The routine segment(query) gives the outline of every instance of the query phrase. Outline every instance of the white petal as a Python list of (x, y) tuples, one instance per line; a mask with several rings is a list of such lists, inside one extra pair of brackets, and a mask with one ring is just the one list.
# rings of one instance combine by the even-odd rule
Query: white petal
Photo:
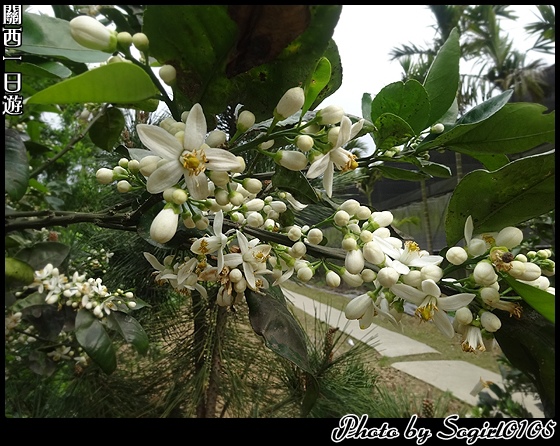
[(437, 306), (445, 311), (454, 311), (467, 305), (475, 298), (475, 294), (467, 293), (461, 293), (445, 297), (441, 297), (437, 299)]
[(449, 338), (453, 338), (454, 334), (455, 333), (451, 322), (446, 312), (441, 310), (439, 311), (434, 311), (433, 321), (437, 328), (445, 335)]
[(183, 149), (179, 141), (172, 135), (162, 128), (154, 125), (138, 124), (137, 129), (138, 135), (143, 144), (155, 154), (165, 159), (179, 160), (178, 159)]
[(430, 296), (439, 297), (440, 297), (441, 293), (441, 291), (438, 285), (431, 279), (427, 279), (423, 281), (422, 282), (421, 287), (425, 294)]
[(150, 253), (146, 252), (143, 252), (144, 256), (154, 269), (161, 271), (165, 268), (157, 259), (155, 256)]
[(385, 261), (386, 265), (387, 266), (391, 267), (396, 270), (399, 274), (403, 275), (407, 275), (410, 271), (410, 268), (406, 265), (398, 260), (392, 260), (391, 258), (387, 257)]
[(187, 188), (192, 197), (197, 200), (203, 200), (207, 198), (209, 194), (208, 181), (207, 177), (205, 173), (202, 172), (197, 175), (193, 175), (189, 173), (185, 173), (184, 177), (186, 182)]
[(246, 280), (248, 285), (252, 290), (256, 291), (257, 289), (255, 279), (254, 271), (253, 267), (249, 262), (243, 261), (243, 269), (245, 277)]
[(373, 306), (373, 302), (367, 293), (353, 298), (346, 306), (344, 311), (347, 319), (352, 320), (358, 319), (362, 317), (368, 308), (368, 307)]
[(224, 254), (223, 258), (224, 266), (226, 266), (230, 268), (233, 268), (237, 266), (242, 263), (242, 255), (238, 253), (230, 253), (228, 254)]
[(214, 215), (213, 229), (215, 235), (218, 235), (222, 233), (223, 219), (223, 212), (224, 211), (220, 210)]
[(294, 268), (290, 268), (279, 277), (273, 284), (273, 286), (279, 285), (287, 280), (292, 276), (294, 272)]
[(228, 151), (224, 149), (214, 148), (206, 148), (204, 152), (207, 159), (206, 167), (210, 170), (221, 171), (227, 171), (234, 170), (239, 168), (239, 161), (235, 155)]
[(205, 117), (201, 106), (198, 103), (193, 106), (188, 114), (186, 122), (182, 149), (192, 151), (199, 148), (204, 142), (206, 136), (207, 126)]
[(178, 183), (184, 171), (178, 160), (170, 160), (159, 167), (147, 178), (146, 189), (152, 194), (156, 194), (162, 192), (166, 189), (171, 187)]
[(363, 119), (361, 119), (352, 125), (349, 139), (351, 139), (355, 137), (362, 129), (365, 122), (365, 119), (361, 118)]
[(474, 228), (473, 219), (472, 221), (472, 216), (469, 215), (465, 223), (464, 232), (464, 237), (467, 245), (470, 243), (472, 236)]
[(427, 294), (415, 288), (405, 284), (400, 283), (393, 285), (390, 289), (395, 295), (412, 303), (416, 305), (420, 305), (423, 301)]
[(443, 261), (443, 257), (438, 255), (426, 255), (424, 256), (420, 256), (413, 259), (408, 263), (410, 267), (411, 266), (418, 267), (422, 267), (428, 265), (438, 265)]
[[(239, 231), (237, 230), (236, 232), (238, 243), (242, 253), (248, 252), (249, 248), (249, 243), (245, 235)], [(253, 239), (257, 240), (258, 243), (258, 239)]]
[(330, 160), (329, 155), (323, 155), (322, 157), (312, 163), (309, 168), (306, 175), (309, 178), (315, 178), (321, 175), (326, 169)]
[(352, 122), (347, 116), (343, 116), (342, 121), (341, 119), (340, 129), (335, 147), (336, 148), (341, 147), (349, 141), (351, 133)]
[(327, 196), (330, 197), (332, 196), (332, 190), (334, 171), (334, 164), (331, 162), (329, 162), (325, 170), (323, 178), (323, 185), (325, 189)]

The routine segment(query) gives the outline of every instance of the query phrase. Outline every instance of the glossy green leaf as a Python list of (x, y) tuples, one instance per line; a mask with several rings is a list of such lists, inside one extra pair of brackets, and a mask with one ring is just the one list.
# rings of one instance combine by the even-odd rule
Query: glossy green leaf
[(420, 160), (420, 170), (425, 173), (431, 176), (444, 178), (448, 178), (452, 176), (452, 171), (448, 166), (441, 164), (425, 160)]
[(401, 81), (390, 84), (386, 86), (376, 95), (371, 104), (371, 121), (375, 123), (379, 117), (386, 113), (390, 113), (398, 116), (408, 123), (411, 129), (417, 134), (426, 128), (430, 111), (430, 105), (428, 95), (423, 86), (417, 80), (409, 80), (405, 83)]
[(16, 130), (9, 128), (5, 128), (5, 191), (12, 201), (18, 201), (24, 196), (28, 186), (29, 176), (29, 165), (27, 155), (26, 148), (19, 134)]
[(331, 76), (331, 62), (326, 58), (321, 56), (313, 72), (304, 85), (305, 101), (302, 110), (302, 114), (304, 114), (308, 111), (319, 95), (319, 94), (329, 83)]
[(317, 203), (319, 199), (315, 190), (311, 185), (303, 173), (289, 170), (281, 166), (276, 166), (276, 170), (271, 179), (274, 187), (289, 192), (299, 201), (305, 204)]
[(60, 62), (48, 61), (38, 64), (22, 62), (16, 62), (8, 59), (5, 63), (6, 72), (20, 72), (24, 78), (27, 76), (31, 76), (45, 78), (68, 78), (73, 72)]
[[(334, 66), (338, 57), (333, 57), (331, 53), (337, 53), (336, 45), (332, 45), (332, 35), (341, 11), (342, 5), (179, 5), (150, 5), (145, 9), (143, 31), (150, 37), (150, 55), (160, 63), (170, 63), (177, 69), (177, 83), (174, 94), (181, 108), (188, 109), (195, 103), (200, 103), (207, 115), (220, 114), (227, 105), (240, 103), (255, 114), (257, 122), (267, 119), (286, 90), (298, 85), (303, 85), (321, 57), (326, 56)], [(322, 90), (322, 95), (334, 93), (332, 79), (328, 88)], [(340, 79), (341, 74), (335, 71), (334, 78)]]
[(22, 299), (18, 299), (10, 308), (13, 312), (24, 311), (25, 309), (43, 305), (45, 305), (45, 294), (43, 293), (35, 292)]
[(33, 282), (34, 278), (34, 270), (28, 263), (18, 259), (10, 257), (5, 257), (5, 288), (10, 289), (27, 285)]
[(473, 153), (468, 154), (474, 158), (481, 162), (485, 169), (491, 171), (496, 170), (503, 167), (509, 163), (509, 159), (506, 155), (502, 154), (489, 154)]
[(266, 345), (277, 354), (289, 360), (305, 371), (311, 373), (304, 333), (300, 325), (288, 308), (284, 297), (280, 290), (278, 295), (272, 290), (266, 290), (265, 294), (260, 294), (247, 289), (245, 293), (249, 311), (249, 316), (252, 327), (255, 332), (263, 337)]
[(401, 145), (407, 141), (415, 135), (414, 131), (407, 122), (398, 116), (391, 113), (385, 113), (377, 118), (373, 123), (375, 127), (372, 133), (374, 141), (378, 150), (384, 150), (391, 149), (392, 147)]
[(70, 250), (69, 246), (63, 244), (58, 242), (40, 242), (30, 247), (23, 248), (19, 251), (18, 251), (15, 257), (27, 263), (32, 267), (34, 271), (42, 269), (49, 263), (58, 268), (66, 258)]
[(362, 116), (364, 117), (368, 117), (368, 119), (371, 119), (371, 110), (372, 98), (371, 94), (367, 93), (362, 94), (361, 107)]
[(134, 346), (138, 353), (144, 354), (148, 351), (149, 345), (148, 336), (138, 321), (128, 314), (118, 311), (113, 311), (106, 317), (110, 323), (110, 328), (115, 330), (124, 338), (126, 342)]
[(84, 309), (80, 309), (77, 314), (75, 324), (75, 333), (76, 339), (80, 345), (88, 355), (106, 374), (110, 374), (114, 372), (117, 366), (117, 362), (116, 351), (111, 339), (101, 322), (89, 311)]
[(418, 171), (402, 169), (388, 166), (381, 165), (375, 167), (382, 173), (383, 177), (395, 180), (418, 181), (429, 178), (430, 176), (422, 172)]
[(105, 62), (110, 56), (110, 54), (99, 51), (86, 48), (77, 43), (71, 36), (69, 22), (53, 17), (25, 12), (22, 18), (22, 44), (19, 48), (21, 51), (37, 55), (61, 57), (69, 59), (76, 62), (89, 63), (96, 63)]
[(522, 301), (522, 315), (519, 319), (511, 316), (509, 312), (494, 310), (502, 322), (501, 328), (494, 333), (501, 350), (514, 367), (522, 371), (534, 383), (541, 398), (545, 416), (552, 418), (555, 414), (555, 382), (556, 378), (555, 369), (555, 339), (555, 325), (548, 321), (540, 314)]
[(474, 156), (479, 153), (484, 154), (513, 154), (520, 153), (546, 143), (553, 143), (555, 139), (555, 112), (544, 114), (547, 109), (543, 105), (528, 103), (509, 103), (486, 119), (468, 124), (460, 124), (431, 141), (418, 147), (418, 151), (424, 151), (444, 147), (451, 150)]
[(466, 113), (457, 121), (457, 125), (466, 124), (475, 124), (486, 120), (503, 108), (509, 101), (513, 93), (513, 90), (507, 90), (491, 98), (474, 107)]
[(470, 214), (473, 219), (475, 233), (498, 231), (507, 226), (513, 226), (544, 214), (555, 208), (555, 153), (548, 153), (523, 158), (512, 162), (502, 168), (492, 172), (481, 170), (476, 170), (469, 173), (459, 182), (452, 195), (448, 205), (446, 217), (446, 238), (448, 246), (452, 246), (463, 237), (465, 221)]
[(28, 99), (29, 104), (60, 104), (93, 102), (94, 103), (128, 103), (140, 101), (153, 97), (158, 91), (148, 74), (141, 68), (135, 65), (123, 62), (104, 65), (77, 76), (58, 83), (40, 91)]
[(448, 38), (439, 50), (429, 70), (423, 85), (427, 93), (430, 104), (430, 115), (426, 126), (431, 126), (440, 120), (448, 111), (456, 98), (459, 84), (459, 63), (461, 55), (458, 30), (455, 27), (450, 33)]
[(88, 133), (92, 142), (103, 150), (112, 151), (115, 145), (120, 141), (122, 132), (125, 126), (125, 119), (122, 112), (118, 108), (112, 107), (106, 110), (103, 116), (100, 117), (90, 128)]
[(508, 275), (504, 279), (512, 289), (526, 302), (536, 311), (539, 313), (549, 321), (555, 324), (555, 296), (552, 294), (538, 288), (519, 281)]

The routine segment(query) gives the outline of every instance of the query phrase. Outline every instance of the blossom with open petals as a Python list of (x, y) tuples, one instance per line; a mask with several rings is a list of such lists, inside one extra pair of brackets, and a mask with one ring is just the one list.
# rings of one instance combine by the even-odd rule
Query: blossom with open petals
[(242, 264), (245, 278), (249, 287), (254, 291), (258, 291), (257, 281), (261, 286), (264, 282), (256, 276), (272, 272), (265, 268), (271, 250), (271, 246), (266, 244), (259, 244), (260, 241), (257, 237), (249, 241), (243, 233), (236, 231), (239, 246), (241, 253), (230, 253), (224, 255), (224, 265), (231, 268)]
[(438, 255), (431, 255), (426, 251), (421, 250), (416, 242), (410, 241), (404, 241), (404, 248), (397, 248), (382, 238), (377, 238), (376, 240), (385, 254), (390, 258), (386, 258), (386, 265), (391, 267), (401, 274), (408, 274), (410, 271), (410, 267), (417, 267), (421, 268), (428, 265), (438, 265), (443, 261), (443, 257)]
[(196, 254), (203, 255), (217, 253), (218, 258), (217, 263), (218, 272), (222, 272), (224, 265), (224, 250), (227, 244), (228, 239), (227, 236), (222, 233), (223, 219), (223, 211), (221, 210), (214, 215), (213, 229), (214, 235), (207, 237), (203, 237), (195, 240), (191, 246), (191, 251)]
[(332, 185), (335, 166), (339, 170), (345, 171), (354, 169), (358, 166), (355, 160), (355, 155), (344, 149), (342, 147), (358, 134), (366, 120), (362, 119), (354, 124), (347, 116), (343, 116), (341, 120), (340, 128), (336, 142), (328, 152), (314, 161), (308, 170), (307, 175), (308, 178), (316, 178), (323, 174), (323, 186), (328, 196), (332, 197)]
[(213, 171), (230, 171), (239, 169), (239, 162), (236, 156), (225, 149), (209, 147), (205, 142), (207, 126), (201, 104), (195, 104), (187, 116), (182, 144), (176, 137), (159, 126), (143, 124), (136, 125), (140, 140), (153, 154), (161, 157), (165, 162), (158, 165), (148, 178), (146, 186), (149, 193), (156, 194), (176, 185), (183, 175), (188, 190), (194, 199), (205, 199), (209, 196), (208, 179), (205, 173), (206, 169)]
[(441, 295), (441, 291), (438, 285), (432, 279), (427, 279), (422, 282), (420, 290), (411, 286), (401, 283), (394, 284), (390, 289), (395, 295), (407, 301), (417, 305), (416, 314), (426, 321), (433, 320), (437, 328), (451, 339), (454, 334), (454, 330), (446, 311), (454, 311), (469, 304), (475, 298), (475, 294), (467, 293), (462, 293), (446, 297)]

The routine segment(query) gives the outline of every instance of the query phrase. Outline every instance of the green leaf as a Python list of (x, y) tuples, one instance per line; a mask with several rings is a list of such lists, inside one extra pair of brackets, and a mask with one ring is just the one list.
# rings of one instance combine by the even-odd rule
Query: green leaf
[[(150, 53), (160, 64), (169, 63), (177, 69), (177, 84), (174, 93), (180, 108), (189, 109), (195, 103), (200, 103), (207, 115), (221, 114), (227, 105), (240, 103), (255, 114), (258, 123), (269, 118), (274, 108), (285, 91), (297, 85), (303, 85), (321, 57), (327, 57), (334, 67), (338, 51), (331, 39), (341, 11), (342, 5), (186, 5), (148, 5), (144, 14), (143, 31), (150, 37)], [(328, 88), (323, 89), (320, 96), (333, 93), (339, 85), (331, 79)], [(334, 73), (333, 78), (339, 81), (341, 73)]]
[(463, 237), (465, 222), (468, 216), (472, 216), (475, 229), (475, 233), (498, 231), (507, 226), (513, 226), (546, 213), (555, 208), (555, 155), (554, 152), (522, 158), (510, 163), (502, 168), (492, 172), (481, 170), (476, 170), (469, 173), (459, 182), (452, 195), (447, 209), (446, 220), (446, 237), (448, 246), (452, 246)]
[(304, 85), (305, 99), (302, 109), (302, 115), (304, 115), (315, 101), (321, 92), (329, 83), (331, 76), (331, 62), (325, 57), (321, 57), (311, 75)]
[(70, 250), (68, 246), (58, 242), (40, 242), (30, 247), (23, 248), (14, 256), (18, 259), (28, 263), (32, 267), (34, 271), (42, 269), (50, 262), (55, 267), (59, 267), (66, 258)]
[(474, 153), (470, 153), (470, 156), (476, 159), (481, 162), (485, 169), (491, 171), (496, 170), (505, 166), (510, 162), (509, 158), (503, 154), (488, 154)]
[(414, 131), (407, 122), (400, 117), (391, 113), (385, 113), (377, 118), (373, 123), (375, 127), (372, 133), (374, 141), (378, 150), (384, 150), (391, 149), (392, 147), (401, 145), (407, 141), (415, 135)]
[(430, 115), (427, 121), (427, 127), (435, 124), (450, 109), (457, 95), (459, 84), (459, 65), (461, 54), (458, 29), (454, 28), (450, 33), (448, 39), (440, 48), (429, 70), (423, 85), (427, 93), (430, 103)]
[(34, 269), (27, 263), (18, 259), (10, 257), (5, 257), (5, 288), (10, 289), (27, 285), (33, 282), (34, 278)]
[(512, 317), (509, 313), (496, 310), (494, 312), (502, 322), (501, 328), (494, 333), (501, 350), (514, 367), (520, 370), (535, 384), (543, 404), (545, 417), (553, 417), (555, 413), (555, 381), (556, 377), (555, 370), (555, 325), (548, 321), (539, 313), (522, 301), (522, 315), (520, 319)]
[(441, 164), (421, 159), (420, 162), (420, 170), (425, 173), (431, 176), (444, 178), (448, 178), (452, 176), (451, 170), (448, 166)]
[(46, 56), (55, 56), (69, 59), (76, 62), (89, 63), (96, 63), (105, 62), (110, 56), (110, 54), (95, 50), (88, 49), (78, 44), (71, 36), (69, 22), (67, 21), (45, 15), (41, 15), (24, 12), (22, 19), (22, 44), (19, 48), (22, 52)]
[(552, 294), (533, 286), (520, 282), (509, 275), (505, 275), (505, 280), (512, 289), (526, 302), (536, 311), (539, 313), (549, 321), (555, 324), (555, 296)]
[(371, 103), (371, 121), (375, 123), (379, 117), (386, 113), (390, 113), (398, 116), (408, 123), (411, 129), (417, 134), (426, 128), (429, 115), (430, 115), (430, 105), (427, 92), (421, 84), (417, 81), (412, 79), (405, 83), (401, 81), (389, 84), (382, 89), (375, 97)]
[(103, 116), (100, 117), (90, 128), (88, 133), (93, 143), (104, 150), (111, 152), (116, 144), (119, 142), (123, 130), (125, 126), (125, 120), (122, 112), (118, 108), (112, 107), (107, 109)]
[(80, 309), (77, 314), (75, 324), (75, 333), (76, 339), (80, 345), (88, 355), (106, 374), (110, 374), (114, 372), (117, 366), (117, 362), (116, 351), (111, 339), (100, 321), (89, 311), (84, 309)]
[(276, 166), (276, 170), (271, 179), (274, 187), (289, 192), (299, 201), (306, 204), (318, 203), (319, 197), (303, 173), (289, 170), (281, 166)]
[(123, 312), (117, 311), (112, 311), (110, 315), (107, 316), (107, 319), (110, 324), (110, 328), (116, 330), (124, 338), (126, 342), (134, 346), (135, 349), (141, 354), (147, 353), (149, 346), (148, 336), (138, 321), (131, 316)]
[(476, 154), (511, 154), (520, 153), (546, 143), (554, 143), (555, 137), (555, 112), (544, 114), (547, 109), (543, 105), (528, 103), (509, 103), (485, 119), (474, 123), (461, 124), (442, 134), (432, 141), (418, 146), (418, 152), (442, 147), (472, 156)]
[(51, 61), (47, 61), (39, 64), (35, 64), (23, 62), (18, 62), (7, 60), (5, 63), (6, 72), (20, 72), (24, 76), (32, 76), (44, 78), (68, 78), (73, 72), (60, 62)]
[(5, 128), (5, 191), (12, 201), (18, 201), (24, 196), (28, 186), (29, 176), (29, 167), (25, 145), (16, 130), (9, 128)]
[(312, 373), (309, 363), (304, 333), (297, 320), (287, 307), (285, 299), (281, 291), (276, 295), (280, 287), (273, 287), (277, 290), (268, 289), (263, 295), (247, 289), (245, 293), (249, 311), (249, 317), (253, 330), (264, 338), (266, 346), (279, 355), (289, 360), (305, 371)]
[(508, 103), (514, 90), (508, 90), (481, 103), (474, 107), (458, 120), (456, 125), (467, 124), (475, 124), (486, 120), (503, 108)]
[(35, 94), (28, 99), (29, 104), (52, 104), (85, 103), (89, 102), (98, 103), (113, 103), (120, 104), (141, 101), (153, 97), (158, 91), (148, 74), (141, 68), (133, 64), (121, 62), (102, 66), (53, 85)]
[(375, 167), (382, 173), (383, 177), (388, 178), (394, 180), (419, 181), (424, 179), (429, 178), (429, 175), (419, 171), (408, 170), (387, 166), (381, 165)]

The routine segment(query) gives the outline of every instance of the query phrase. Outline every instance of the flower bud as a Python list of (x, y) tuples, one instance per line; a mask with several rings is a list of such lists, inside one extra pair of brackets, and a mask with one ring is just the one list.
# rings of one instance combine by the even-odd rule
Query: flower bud
[(421, 268), (421, 272), (422, 280), (432, 279), (436, 283), (440, 281), (440, 280), (443, 276), (443, 272), (442, 268), (436, 265), (430, 264), (427, 265)]
[(74, 40), (81, 45), (90, 49), (111, 53), (115, 52), (117, 45), (117, 33), (107, 28), (93, 17), (83, 15), (76, 17), (70, 21), (70, 32)]
[(487, 243), (483, 240), (479, 238), (473, 238), (469, 243), (466, 249), (468, 253), (469, 256), (473, 257), (477, 257), (484, 254), (488, 249), (488, 247)]
[(506, 227), (499, 232), (495, 239), (496, 246), (503, 246), (509, 249), (512, 249), (520, 245), (523, 239), (523, 232), (519, 228), (513, 227)]
[(480, 319), (481, 324), (484, 329), (489, 332), (496, 332), (501, 326), (501, 321), (496, 315), (489, 311), (486, 311), (481, 314)]
[(313, 228), (308, 232), (307, 236), (307, 240), (310, 244), (314, 245), (318, 245), (322, 242), (323, 238), (323, 234), (321, 230), (317, 228)]
[(446, 258), (449, 262), (450, 263), (454, 265), (461, 265), (467, 260), (468, 256), (467, 252), (461, 247), (451, 247), (446, 253)]
[(159, 74), (160, 78), (168, 85), (171, 86), (175, 84), (176, 78), (176, 70), (174, 66), (167, 64), (160, 67)]
[(345, 251), (349, 251), (357, 249), (357, 242), (353, 237), (349, 236), (346, 236), (342, 241), (341, 246)]
[(498, 277), (495, 271), (493, 265), (486, 261), (480, 261), (475, 267), (473, 273), (473, 277), (476, 283), (483, 286), (487, 287), (491, 285), (497, 281)]
[(511, 269), (508, 270), (508, 274), (515, 278), (521, 278), (522, 276), (525, 272), (526, 266), (525, 268), (526, 263), (518, 260), (514, 260), (510, 262)]
[(329, 287), (336, 288), (340, 285), (341, 281), (340, 277), (335, 271), (329, 270), (326, 275), (326, 282)]
[(308, 282), (313, 276), (313, 270), (307, 266), (305, 266), (298, 269), (297, 274), (297, 278), (303, 281), (304, 282)]
[(455, 314), (455, 318), (459, 323), (464, 325), (468, 325), (472, 322), (473, 318), (473, 316), (471, 310), (467, 307), (462, 307), (457, 310)]
[(525, 266), (525, 270), (521, 276), (516, 278), (520, 280), (527, 281), (532, 281), (537, 279), (541, 276), (542, 272), (541, 268), (536, 264), (531, 262), (528, 262), (524, 264)]
[(227, 135), (224, 131), (218, 130), (212, 130), (208, 135), (205, 140), (205, 143), (210, 147), (214, 148), (218, 148), (223, 145), (226, 141), (227, 139)]
[(311, 150), (313, 148), (314, 142), (313, 138), (311, 136), (307, 135), (300, 135), (296, 137), (295, 143), (297, 148), (303, 152), (307, 152)]
[(247, 110), (243, 110), (239, 115), (237, 121), (237, 129), (241, 132), (245, 132), (254, 125), (255, 121), (255, 115), (251, 112)]
[(121, 193), (126, 193), (130, 191), (132, 186), (131, 185), (128, 181), (124, 180), (122, 180), (117, 183), (117, 191)]
[(358, 287), (362, 285), (363, 284), (363, 280), (360, 274), (353, 274), (346, 270), (346, 268), (343, 268), (343, 272), (341, 277), (344, 282), (348, 285), (354, 287)]
[(162, 159), (158, 156), (154, 155), (148, 155), (140, 160), (140, 173), (147, 177), (151, 175), (158, 167), (158, 162)]
[(249, 193), (253, 194), (257, 194), (262, 190), (262, 186), (263, 186), (261, 181), (255, 178), (245, 178), (241, 183), (244, 189), (246, 189)]
[(300, 241), (297, 242), (293, 244), (290, 250), (290, 255), (295, 258), (299, 258), (303, 257), (306, 253), (307, 248), (306, 247), (304, 243)]
[(369, 268), (365, 268), (361, 271), (360, 275), (364, 282), (367, 283), (373, 282), (376, 278), (377, 277), (377, 273)]
[(335, 213), (334, 217), (334, 221), (337, 226), (345, 226), (349, 223), (350, 217), (350, 216), (347, 211), (342, 210), (340, 210)]
[(488, 305), (493, 306), (500, 300), (500, 295), (499, 290), (496, 289), (492, 287), (484, 287), (480, 289), (480, 296), (484, 303)]
[(344, 115), (344, 110), (340, 106), (330, 105), (318, 111), (316, 115), (319, 124), (324, 125), (329, 125), (338, 124), (342, 119)]
[(141, 33), (135, 33), (132, 37), (132, 42), (133, 44), (139, 51), (144, 52), (148, 51), (149, 47), (149, 40), (146, 34), (139, 32)]
[(413, 287), (418, 288), (420, 287), (423, 279), (422, 278), (422, 274), (420, 271), (416, 270), (411, 270), (409, 273), (403, 276), (403, 281), (404, 283)]
[(344, 312), (347, 319), (352, 320), (361, 319), (359, 318), (363, 317), (369, 307), (373, 307), (373, 302), (368, 294), (363, 294), (356, 297), (352, 298), (345, 308)]
[(389, 267), (385, 267), (380, 269), (377, 275), (377, 280), (382, 287), (389, 288), (396, 284), (400, 276), (398, 272), (393, 268)]
[(165, 243), (173, 238), (177, 230), (178, 224), (178, 216), (173, 208), (163, 208), (157, 215), (152, 222), (150, 229), (150, 237), (155, 241), (159, 243)]
[(278, 103), (274, 111), (274, 118), (280, 121), (284, 120), (297, 112), (301, 109), (303, 105), (305, 100), (305, 96), (304, 91), (301, 87), (293, 87), (284, 93), (284, 94)]
[(124, 49), (128, 49), (132, 43), (132, 35), (128, 32), (121, 32), (117, 33), (117, 39), (118, 45), (122, 47)]
[(307, 160), (306, 155), (298, 151), (280, 150), (274, 156), (274, 161), (278, 164), (290, 170), (295, 171), (300, 171), (304, 169), (307, 165)]
[(434, 124), (430, 129), (430, 132), (434, 134), (438, 134), (442, 133), (445, 129), (444, 125), (441, 123), (436, 123), (438, 124)]
[(363, 270), (364, 266), (364, 259), (362, 251), (359, 249), (354, 249), (347, 252), (345, 259), (345, 266), (348, 272), (352, 274), (359, 274)]
[(377, 211), (372, 213), (370, 220), (375, 223), (381, 227), (386, 227), (390, 225), (393, 221), (394, 216), (393, 215), (390, 211)]
[(109, 184), (113, 182), (113, 171), (112, 169), (104, 168), (100, 168), (96, 173), (96, 177), (97, 181), (101, 184)]
[(365, 259), (369, 262), (375, 265), (381, 265), (385, 260), (385, 255), (377, 243), (373, 241), (371, 241), (364, 244), (363, 249), (363, 255)]
[(188, 196), (187, 192), (183, 189), (175, 189), (172, 193), (171, 199), (173, 203), (180, 205), (186, 203)]
[(287, 235), (290, 240), (295, 242), (300, 240), (302, 234), (301, 229), (299, 226), (293, 225), (289, 230), (287, 234)]

